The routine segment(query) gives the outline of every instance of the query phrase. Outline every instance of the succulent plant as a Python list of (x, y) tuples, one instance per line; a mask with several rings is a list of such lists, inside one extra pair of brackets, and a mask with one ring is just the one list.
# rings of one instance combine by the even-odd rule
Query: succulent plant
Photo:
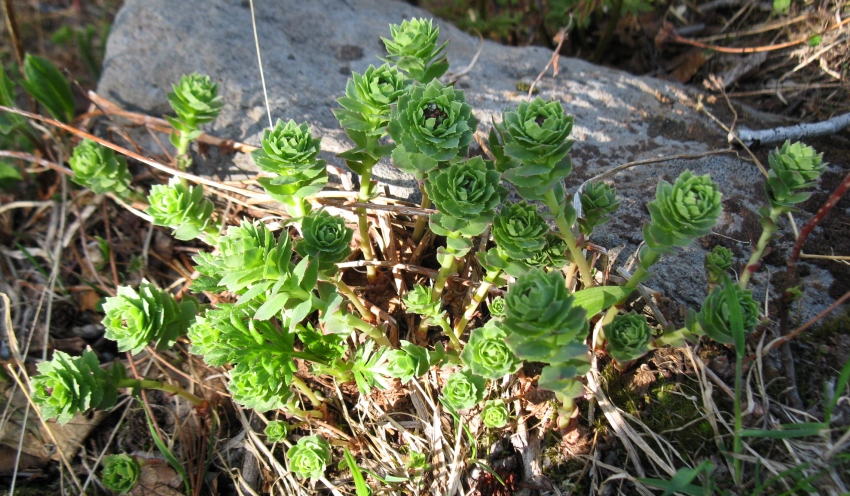
[(171, 142), (177, 149), (179, 156), (186, 153), (189, 143), (198, 137), (201, 133), (198, 127), (215, 119), (223, 107), (223, 103), (218, 95), (218, 83), (212, 83), (209, 76), (194, 73), (189, 75), (184, 75), (176, 85), (172, 85), (174, 91), (167, 94), (169, 103), (178, 117), (165, 116), (167, 120), (177, 132), (171, 135)]
[(286, 453), (286, 457), (289, 463), (290, 469), (298, 476), (302, 478), (318, 479), (322, 477), (327, 466), (331, 459), (331, 452), (329, 443), (323, 438), (315, 435), (302, 437)]
[(408, 313), (420, 314), (423, 318), (438, 318), (442, 317), (443, 313), (440, 300), (433, 298), (431, 289), (421, 285), (414, 285), (412, 289), (407, 292), (402, 298)]
[(587, 347), (585, 347), (582, 355), (571, 359), (550, 364), (542, 369), (538, 384), (540, 388), (549, 390), (555, 393), (557, 399), (564, 404), (563, 410), (567, 412), (572, 416), (576, 414), (573, 402), (575, 398), (581, 396), (585, 390), (579, 378), (590, 372), (591, 364), (587, 354)]
[(814, 149), (799, 142), (791, 143), (787, 140), (781, 148), (774, 151), (768, 156), (770, 167), (765, 185), (765, 190), (772, 208), (787, 212), (792, 211), (795, 205), (809, 199), (810, 193), (801, 191), (814, 186), (825, 169), (825, 164), (822, 163), (822, 154), (817, 154)]
[(507, 334), (504, 330), (500, 329), (494, 320), (490, 320), (482, 327), (473, 330), (468, 341), (460, 355), (461, 359), (469, 368), (473, 374), (489, 379), (500, 379), (506, 375), (516, 372), (522, 366), (521, 362), (508, 346), (506, 342)]
[(273, 354), (257, 355), (253, 360), (241, 361), (230, 371), (230, 379), (228, 387), (234, 401), (247, 408), (262, 412), (284, 408), (292, 394), (288, 388), (296, 366), (291, 358)]
[(273, 443), (279, 442), (285, 439), (291, 426), (287, 422), (279, 421), (270, 421), (265, 428), (264, 433), (268, 442)]
[(526, 261), (529, 266), (541, 268), (546, 268), (546, 267), (559, 269), (568, 265), (570, 262), (569, 248), (566, 241), (557, 234), (550, 231), (546, 236), (546, 242), (544, 248), (528, 259)]
[(727, 287), (732, 286), (735, 290), (731, 292), (736, 297), (740, 308), (744, 334), (749, 334), (753, 332), (759, 323), (760, 310), (757, 302), (753, 299), (751, 290), (743, 289), (729, 280), (728, 276), (724, 276), (725, 284), (716, 286), (709, 294), (703, 302), (700, 311), (696, 314), (696, 319), (702, 332), (715, 341), (726, 344), (735, 344), (732, 317), (730, 312)]
[(214, 209), (213, 202), (203, 196), (203, 189), (202, 185), (192, 186), (184, 184), (177, 178), (172, 178), (168, 185), (154, 185), (148, 197), (149, 205), (147, 212), (152, 218), (152, 224), (170, 227), (175, 230), (174, 237), (180, 240), (189, 240), (195, 238), (208, 229), (217, 231), (211, 220), (211, 215)]
[(313, 213), (303, 219), (301, 228), (303, 239), (296, 244), (296, 251), (303, 257), (313, 257), (319, 260), (319, 270), (326, 273), (334, 272), (336, 263), (344, 261), (351, 253), (350, 245), (353, 235), (353, 230), (347, 227), (342, 217), (332, 215), (323, 209), (317, 213)]
[(119, 351), (129, 351), (135, 355), (140, 352), (152, 341), (158, 349), (167, 349), (174, 345), (178, 337), (184, 335), (194, 319), (198, 310), (196, 302), (189, 298), (177, 302), (171, 294), (158, 289), (146, 280), (142, 280), (137, 291), (127, 286), (118, 287), (116, 296), (107, 298), (103, 306), (105, 313), (103, 322), (106, 329), (105, 337), (117, 342)]
[[(274, 128), (264, 130), (262, 142), (262, 147), (252, 152), (252, 157), (257, 167), (266, 172), (274, 174), (274, 177), (259, 177), (258, 181), (272, 198), (296, 209), (302, 210), (307, 209), (303, 199), (321, 190), (328, 181), (325, 161), (317, 159), (320, 149), (321, 139), (314, 139), (307, 124), (297, 124), (293, 119), (284, 124), (282, 120), (278, 120)], [(299, 217), (307, 213), (303, 211), (297, 211)]]
[(106, 456), (103, 461), (102, 483), (105, 488), (117, 494), (125, 494), (129, 492), (138, 485), (140, 479), (142, 467), (138, 460), (134, 457), (126, 454), (115, 454)]
[(389, 351), (386, 356), (387, 360), (386, 368), (389, 376), (399, 378), (402, 384), (407, 384), (412, 378), (424, 376), (431, 366), (435, 365), (445, 358), (445, 352), (439, 343), (435, 351), (431, 351), (426, 348), (412, 344), (412, 343), (402, 340), (401, 342), (401, 349)]
[(113, 150), (87, 139), (80, 142), (74, 149), (69, 163), (74, 173), (72, 179), (75, 183), (88, 188), (97, 194), (113, 193), (122, 197), (126, 197), (130, 191), (130, 185), (132, 178), (128, 170), (125, 159), (121, 156), (117, 156)]
[(500, 296), (497, 297), (493, 298), (489, 305), (489, 309), (491, 317), (498, 319), (505, 317), (506, 307), (505, 299)]
[(371, 65), (367, 69), (362, 76), (357, 73), (353, 73), (346, 86), (345, 96), (336, 100), (343, 108), (332, 110), (344, 129), (363, 133), (367, 136), (382, 136), (387, 133), (386, 129), (390, 116), (390, 107), (397, 102), (408, 83), (408, 79), (396, 67), (389, 64), (385, 64), (377, 68)]
[(580, 200), (582, 207), (582, 215), (578, 220), (579, 229), (586, 236), (590, 236), (595, 228), (600, 225), (604, 224), (610, 220), (609, 215), (619, 208), (620, 203), (616, 196), (616, 189), (603, 182), (589, 182), (584, 188), (580, 196)]
[[(490, 146), (497, 159), (497, 165), (502, 172), (504, 179), (512, 183), (523, 198), (530, 200), (542, 200), (545, 194), (561, 182), (572, 171), (572, 163), (568, 155), (573, 143), (569, 138), (574, 122), (573, 117), (565, 114), (560, 102), (554, 101), (546, 102), (537, 96), (533, 102), (521, 102), (515, 111), (503, 112), (503, 122), (495, 127), (499, 135), (491, 131)], [(498, 144), (500, 135), (502, 144)]]
[(509, 413), (505, 402), (501, 400), (489, 400), (485, 402), (480, 414), (480, 416), (485, 426), (489, 428), (501, 428), (505, 426), (509, 418)]
[(521, 261), (532, 258), (540, 252), (546, 246), (546, 237), (549, 232), (549, 226), (537, 210), (536, 206), (523, 201), (518, 203), (508, 204), (495, 216), (491, 231), (500, 255), (504, 258)]
[(402, 94), (393, 110), (388, 128), (389, 133), (398, 146), (393, 152), (393, 162), (402, 170), (423, 179), (425, 174), (436, 167), (438, 163), (465, 156), (478, 123), (477, 119), (472, 115), (472, 107), (466, 103), (463, 92), (442, 84), (435, 80), (426, 85), (412, 85)]
[(624, 363), (641, 357), (650, 351), (652, 347), (653, 331), (647, 322), (644, 315), (631, 313), (616, 316), (612, 322), (604, 327), (604, 333), (607, 340), (606, 352), (619, 362)]
[(490, 223), (495, 215), (495, 208), (502, 203), (507, 196), (507, 190), (499, 184), (501, 175), (496, 171), (493, 165), (478, 156), (465, 161), (456, 162), (445, 168), (439, 169), (428, 175), (425, 184), (425, 190), (439, 212), (431, 216), (430, 223), (432, 231), (439, 235), (447, 236), (451, 233), (459, 233), (467, 237), (480, 235)]
[(442, 391), (442, 395), (447, 404), (456, 410), (462, 410), (470, 408), (483, 400), (486, 382), (484, 378), (473, 374), (470, 370), (466, 369), (454, 373), (447, 379)]
[(443, 75), (449, 66), (444, 54), (448, 41), (437, 47), (439, 27), (433, 25), (433, 19), (413, 19), (405, 20), (399, 25), (389, 25), (392, 39), (382, 38), (387, 50), (388, 54), (384, 60), (394, 63), (413, 78), (421, 83), (427, 83)]
[(720, 281), (727, 272), (732, 268), (733, 262), (733, 255), (730, 250), (720, 245), (716, 245), (711, 252), (706, 253), (704, 263), (708, 278), (709, 284), (715, 284)]
[(647, 205), (651, 218), (650, 222), (643, 227), (643, 235), (648, 247), (657, 253), (673, 253), (672, 247), (688, 245), (695, 239), (710, 233), (722, 209), (720, 193), (717, 186), (708, 175), (698, 176), (686, 170), (678, 177), (673, 185), (663, 180), (659, 182), (656, 192), (656, 199)]
[(62, 424), (69, 422), (76, 413), (83, 413), (96, 408), (107, 409), (112, 407), (117, 399), (116, 377), (123, 377), (123, 368), (118, 364), (108, 371), (101, 369), (96, 354), (86, 349), (80, 357), (72, 357), (62, 351), (55, 351), (52, 360), (38, 364), (39, 375), (32, 378), (32, 401), (40, 406), (42, 417), (46, 419), (55, 418)]
[(199, 264), (199, 270), (207, 276), (216, 278), (219, 286), (225, 287), (232, 292), (238, 292), (259, 281), (268, 280), (278, 280), (288, 275), (291, 268), (292, 247), (290, 237), (285, 232), (276, 241), (274, 235), (265, 225), (258, 221), (243, 220), (241, 226), (230, 226), (225, 234), (219, 238), (219, 253), (215, 256), (205, 253), (200, 254), (194, 258)]

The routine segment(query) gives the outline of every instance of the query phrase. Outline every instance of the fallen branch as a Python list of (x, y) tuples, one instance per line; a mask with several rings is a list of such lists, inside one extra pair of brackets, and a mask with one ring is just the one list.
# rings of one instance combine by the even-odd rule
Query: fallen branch
[(796, 141), (806, 138), (835, 134), (850, 125), (850, 112), (825, 121), (810, 123), (802, 123), (797, 125), (763, 130), (752, 130), (745, 128), (740, 128), (737, 133), (728, 135), (728, 141), (732, 142), (736, 137), (748, 146), (759, 144), (764, 145), (783, 142), (787, 140)]

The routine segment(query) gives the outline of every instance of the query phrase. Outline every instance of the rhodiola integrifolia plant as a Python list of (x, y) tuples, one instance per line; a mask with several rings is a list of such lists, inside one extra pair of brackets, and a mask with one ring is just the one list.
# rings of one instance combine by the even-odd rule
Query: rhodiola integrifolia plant
[[(308, 199), (327, 185), (326, 163), (319, 158), (321, 139), (313, 137), (308, 123), (280, 122), (263, 133), (262, 146), (252, 156), (261, 173), (258, 182), (272, 198), (284, 204), (299, 235), (294, 237), (287, 226), (277, 232), (258, 220), (245, 220), (222, 231), (212, 220), (213, 205), (200, 188), (178, 180), (151, 189), (148, 211), (155, 224), (172, 227), (179, 239), (199, 238), (215, 247), (197, 255), (193, 292), (218, 296), (206, 307), (185, 296), (181, 301), (144, 280), (137, 290), (122, 286), (104, 305), (107, 338), (117, 341), (119, 350), (137, 353), (150, 345), (162, 348), (188, 337), (191, 351), (211, 366), (229, 366), (229, 389), (235, 402), (258, 411), (276, 410), (298, 419), (320, 418), (325, 398), (298, 375), (297, 359), (308, 364), (312, 374), (355, 383), (362, 394), (390, 387), (394, 378), (407, 385), (435, 367), (448, 369), (441, 400), (451, 411), (479, 412), (485, 426), (499, 429), (511, 421), (508, 405), (491, 393), (504, 378), (519, 371), (524, 360), (544, 364), (536, 385), (553, 392), (560, 404), (558, 427), (568, 429), (578, 412), (575, 399), (585, 394), (581, 378), (590, 370), (592, 346), (607, 353), (621, 370), (657, 347), (683, 345), (701, 336), (741, 348), (743, 337), (760, 323), (760, 309), (747, 285), (775, 231), (778, 215), (793, 211), (824, 169), (820, 155), (800, 143), (787, 143), (771, 155), (766, 191), (770, 205), (762, 210), (764, 233), (736, 283), (730, 276), (734, 256), (720, 246), (706, 256), (709, 292), (699, 312), (691, 313), (682, 329), (656, 331), (643, 315), (620, 312), (630, 292), (650, 277), (653, 264), (711, 232), (721, 211), (721, 193), (710, 177), (685, 171), (671, 183), (660, 181), (652, 199), (635, 270), (622, 287), (600, 287), (593, 258), (584, 254), (589, 239), (620, 205), (615, 188), (604, 182), (588, 182), (573, 195), (563, 185), (573, 167), (569, 155), (573, 122), (559, 102), (534, 99), (506, 112), (489, 133), (491, 155), (467, 157), (478, 123), (462, 91), (438, 80), (449, 68), (433, 22), (414, 19), (390, 28), (385, 65), (352, 75), (334, 113), (355, 146), (339, 155), (360, 178), (359, 202), (369, 202), (378, 194), (371, 177), (373, 165), (386, 158), (421, 182), (424, 207), (434, 206), (438, 213), (419, 217), (411, 237), (418, 243), (427, 227), (445, 242), (437, 249), (438, 272), (431, 283), (419, 282), (401, 296), (407, 311), (419, 317), (413, 342), (393, 343), (359, 295), (345, 283), (337, 265), (351, 257), (354, 230), (330, 210), (313, 209)], [(199, 405), (202, 400), (175, 386), (145, 379), (128, 379), (120, 362), (104, 371), (92, 351), (76, 359), (57, 351), (33, 381), (33, 396), (45, 415), (67, 423), (75, 413), (114, 405), (120, 388), (156, 388), (176, 393)], [(182, 158), (201, 124), (211, 121), (221, 107), (216, 85), (203, 75), (186, 76), (168, 97), (175, 109), (173, 142)], [(75, 181), (97, 192), (137, 200), (124, 160), (98, 144), (83, 141), (70, 159)], [(327, 440), (315, 435), (301, 438), (287, 453), (291, 470), (303, 478), (320, 479), (332, 454)], [(480, 264), (484, 274), (459, 316), (443, 301), (447, 282), (469, 261)], [(378, 277), (365, 206), (356, 208), (361, 250), (373, 283)], [(283, 441), (293, 430), (269, 426), (269, 442)], [(488, 301), (489, 319), (469, 330), (482, 303)], [(422, 340), (431, 326), (441, 330), (448, 342)], [(599, 326), (598, 340), (591, 344), (590, 321)], [(506, 203), (510, 185), (523, 200)]]

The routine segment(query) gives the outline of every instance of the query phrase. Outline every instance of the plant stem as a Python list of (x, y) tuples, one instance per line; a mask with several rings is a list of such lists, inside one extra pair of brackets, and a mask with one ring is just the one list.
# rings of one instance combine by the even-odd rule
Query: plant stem
[[(359, 208), (355, 211), (358, 216), (358, 222), (359, 232), (361, 239), (361, 250), (365, 261), (373, 261), (375, 258), (369, 233), (368, 219), (364, 208)], [(358, 201), (363, 202), (368, 202), (371, 198), (371, 181), (372, 167), (364, 167), (364, 171), (360, 179), (360, 188), (358, 197)], [(378, 275), (376, 266), (367, 265), (367, 278), (370, 283), (376, 282)]]
[(298, 377), (293, 375), (291, 382), (292, 386), (293, 385), (307, 397), (316, 408), (320, 408), (323, 402), (306, 384), (302, 379)]
[[(412, 237), (413, 243), (418, 244), (424, 236), (429, 217), (427, 216), (417, 217)], [(431, 201), (424, 188), (420, 187), (422, 194), (421, 208), (426, 209), (431, 207)]]
[(380, 329), (350, 314), (345, 317), (347, 317), (346, 322), (352, 327), (362, 332), (381, 346), (392, 347), (392, 344)]
[(205, 400), (189, 392), (180, 386), (153, 380), (145, 379), (135, 379), (125, 378), (118, 381), (117, 388), (139, 388), (160, 390), (171, 394), (175, 394), (185, 399), (197, 407), (202, 406), (205, 402)]
[[(451, 248), (447, 246), (443, 254), (437, 256), (440, 260), (441, 266), (433, 285), (432, 290), (432, 297), (433, 301), (440, 301), (442, 293), (449, 276), (457, 271), (457, 259), (455, 255), (455, 251)], [(430, 323), (430, 319), (424, 318), (419, 325), (418, 332), (421, 335), (426, 335)], [(451, 339), (453, 333), (449, 326), (447, 333)]]
[(501, 273), (500, 269), (486, 274), (484, 279), (477, 289), (464, 313), (462, 317), (455, 326), (454, 335), (461, 337), (469, 321), (471, 320), (480, 304), (488, 293), (490, 288), (495, 282)]
[(580, 273), (582, 282), (585, 288), (589, 288), (594, 286), (591, 269), (581, 250), (575, 237), (572, 232), (571, 227), (567, 222), (564, 210), (557, 200), (553, 189), (544, 194), (544, 202), (553, 214), (557, 225), (561, 234), (565, 239), (571, 254), (571, 261), (577, 265)]
[[(434, 323), (442, 328), (444, 334), (446, 334), (450, 341), (450, 347), (458, 352), (462, 351), (462, 346), (459, 340), (460, 335), (455, 333), (444, 316), (435, 322)], [(430, 319), (426, 319), (422, 322), (426, 322)], [(426, 328), (427, 331), (427, 325)]]
[(758, 268), (760, 261), (769, 242), (772, 236), (777, 231), (776, 222), (781, 212), (775, 209), (771, 208), (768, 217), (770, 223), (762, 222), (763, 230), (761, 235), (751, 256), (741, 272), (739, 284), (742, 289), (746, 288), (749, 280), (752, 275)]
[[(660, 259), (660, 254), (647, 246), (641, 251), (637, 267), (623, 287), (633, 289), (649, 275), (648, 268), (657, 263)], [(602, 325), (607, 325), (615, 318), (619, 310), (618, 307), (624, 303), (625, 298), (610, 307), (603, 318)], [(600, 331), (600, 338), (603, 336)]]
[(333, 279), (335, 284), (340, 292), (349, 299), (363, 318), (370, 319), (371, 313), (368, 311), (359, 298), (347, 284), (342, 282), (341, 275)]

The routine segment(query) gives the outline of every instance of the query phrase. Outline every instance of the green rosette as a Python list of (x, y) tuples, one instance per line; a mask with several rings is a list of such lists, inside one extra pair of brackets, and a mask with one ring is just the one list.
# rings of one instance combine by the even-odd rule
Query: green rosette
[(536, 206), (523, 201), (505, 206), (495, 217), (492, 226), (491, 232), (496, 244), (499, 255), (506, 260), (523, 261), (537, 256), (546, 246), (546, 237), (550, 230), (548, 225), (544, 219), (538, 212)]
[(262, 412), (284, 408), (292, 395), (289, 388), (296, 365), (289, 357), (282, 357), (274, 354), (258, 355), (251, 360), (239, 362), (230, 372), (230, 380), (227, 387), (232, 396), (233, 401), (247, 408)]
[(523, 198), (530, 200), (542, 200), (547, 192), (561, 183), (572, 172), (572, 163), (568, 155), (573, 143), (569, 138), (573, 126), (574, 118), (565, 114), (560, 102), (554, 101), (546, 102), (537, 96), (533, 102), (521, 102), (516, 110), (503, 113), (503, 122), (495, 127), (501, 138), (501, 145), (495, 132), (491, 134), (490, 145), (497, 160), (497, 165), (502, 172), (504, 179), (512, 183)]
[(350, 246), (353, 236), (353, 230), (347, 227), (342, 217), (332, 215), (323, 209), (317, 213), (312, 213), (303, 219), (301, 228), (303, 239), (296, 244), (296, 252), (303, 257), (313, 257), (319, 261), (319, 270), (326, 274), (331, 274), (336, 271), (335, 264), (346, 260), (352, 252)]
[(489, 400), (485, 402), (480, 414), (482, 421), (486, 427), (496, 429), (504, 427), (507, 423), (510, 416), (505, 402), (501, 400)]
[(504, 330), (500, 329), (494, 320), (490, 320), (482, 327), (472, 331), (469, 341), (465, 346), (460, 356), (462, 361), (467, 365), (473, 374), (489, 379), (500, 379), (506, 375), (516, 372), (522, 365), (518, 357), (511, 351), (506, 342), (507, 334)]
[(811, 193), (801, 191), (816, 185), (819, 178), (825, 169), (825, 165), (822, 161), (822, 154), (816, 153), (814, 149), (799, 142), (791, 143), (787, 140), (781, 148), (773, 151), (768, 158), (770, 168), (765, 185), (765, 191), (772, 208), (784, 212), (795, 211), (795, 205), (808, 199)]
[(257, 167), (264, 171), (276, 175), (272, 177), (259, 177), (258, 181), (272, 198), (290, 206), (296, 205), (299, 201), (320, 191), (328, 181), (326, 162), (317, 158), (320, 149), (321, 139), (313, 139), (307, 123), (297, 124), (293, 119), (284, 124), (283, 120), (278, 120), (274, 128), (264, 130), (262, 143), (262, 147), (252, 152), (252, 157)]
[(445, 162), (466, 155), (478, 122), (472, 114), (472, 107), (466, 103), (463, 92), (442, 84), (436, 80), (426, 85), (412, 85), (402, 94), (393, 110), (388, 128), (389, 133), (397, 145), (392, 154), (393, 162), (399, 169), (414, 175), (421, 180), (441, 162)]
[(382, 38), (388, 54), (383, 60), (394, 63), (402, 70), (408, 73), (410, 77), (421, 83), (427, 83), (443, 75), (449, 66), (444, 54), (448, 41), (438, 46), (439, 28), (433, 24), (433, 19), (413, 19), (405, 20), (399, 25), (390, 25), (391, 39)]
[(686, 170), (677, 179), (673, 185), (663, 180), (659, 182), (656, 192), (656, 199), (647, 205), (652, 220), (643, 227), (644, 239), (649, 248), (657, 253), (673, 254), (672, 247), (688, 245), (695, 239), (709, 234), (722, 210), (721, 194), (717, 186), (708, 175), (698, 176)]
[(33, 403), (39, 405), (43, 419), (57, 418), (59, 423), (65, 424), (71, 420), (76, 413), (84, 413), (92, 409), (108, 409), (115, 405), (118, 394), (116, 384), (123, 376), (123, 367), (116, 365), (108, 371), (101, 369), (96, 354), (86, 349), (80, 357), (72, 357), (61, 351), (55, 351), (52, 360), (38, 364), (39, 374), (31, 379)]
[(447, 380), (442, 391), (442, 396), (448, 405), (457, 410), (462, 410), (470, 408), (483, 400), (486, 384), (486, 380), (482, 377), (475, 375), (468, 369), (453, 373)]
[(607, 340), (606, 352), (619, 362), (623, 363), (640, 358), (652, 349), (653, 330), (648, 324), (645, 316), (638, 314), (625, 314), (616, 316), (612, 322), (604, 327), (604, 333)]
[(101, 480), (105, 488), (117, 494), (125, 494), (129, 492), (138, 485), (140, 479), (142, 467), (135, 457), (124, 454), (107, 455), (103, 461), (103, 471)]
[(128, 351), (134, 354), (141, 352), (152, 341), (158, 349), (167, 349), (173, 346), (178, 337), (185, 335), (196, 316), (198, 309), (196, 302), (187, 298), (178, 303), (171, 294), (157, 288), (146, 280), (142, 280), (137, 290), (124, 286), (118, 288), (116, 296), (106, 298), (103, 308), (106, 314), (103, 321), (106, 330), (105, 337), (117, 342), (119, 351)]
[(525, 360), (553, 363), (562, 362), (586, 352), (587, 347), (584, 343), (588, 333), (588, 323), (586, 317), (586, 310), (574, 304), (576, 299), (567, 290), (563, 274), (557, 270), (549, 273), (537, 268), (533, 268), (517, 278), (516, 282), (509, 286), (505, 299), (506, 305), (506, 316), (500, 326), (508, 332), (507, 343), (518, 357)]
[(270, 421), (264, 430), (264, 433), (268, 442), (273, 443), (281, 442), (286, 438), (291, 426), (287, 422), (279, 421)]
[(439, 212), (430, 216), (430, 227), (437, 235), (448, 236), (453, 233), (459, 233), (466, 237), (479, 236), (495, 217), (495, 208), (504, 201), (508, 192), (500, 183), (501, 175), (491, 163), (484, 161), (480, 156), (461, 162), (456, 162), (445, 168), (439, 169), (429, 174), (425, 182), (425, 191)]
[(172, 85), (173, 91), (167, 94), (168, 101), (178, 117), (165, 116), (166, 120), (179, 132), (171, 134), (171, 142), (177, 148), (179, 153), (185, 153), (188, 143), (198, 137), (202, 132), (197, 128), (203, 124), (214, 121), (223, 107), (222, 99), (218, 94), (218, 84), (211, 81), (209, 76), (194, 73), (189, 75), (184, 75), (176, 85)]
[(727, 295), (727, 287), (732, 286), (742, 314), (743, 328), (745, 335), (752, 334), (759, 322), (760, 311), (759, 304), (752, 298), (752, 290), (742, 289), (739, 285), (733, 284), (726, 275), (725, 284), (716, 286), (704, 300), (700, 310), (697, 314), (696, 319), (702, 332), (715, 341), (725, 344), (735, 344)]
[(582, 216), (578, 218), (579, 231), (586, 236), (590, 236), (595, 228), (606, 223), (610, 220), (610, 214), (617, 210), (620, 204), (616, 196), (616, 189), (613, 187), (603, 182), (589, 182), (584, 188), (580, 196), (580, 200), (582, 207)]
[(426, 348), (412, 344), (412, 343), (402, 340), (400, 350), (391, 350), (385, 355), (387, 360), (386, 369), (389, 376), (400, 379), (402, 384), (406, 384), (415, 377), (420, 377), (426, 374), (429, 369), (445, 358), (445, 353), (440, 344), (435, 351), (431, 351)]
[(346, 86), (345, 96), (336, 100), (343, 108), (333, 109), (334, 114), (346, 131), (352, 131), (362, 133), (366, 136), (375, 136), (380, 137), (386, 135), (386, 127), (389, 121), (391, 105), (396, 103), (407, 85), (408, 79), (394, 66), (385, 64), (377, 68), (371, 65), (367, 69), (363, 74), (353, 73)]
[(174, 237), (180, 240), (192, 240), (209, 228), (214, 228), (210, 217), (214, 209), (213, 202), (204, 197), (202, 185), (192, 186), (185, 184), (175, 177), (167, 185), (154, 185), (148, 197), (149, 205), (147, 212), (152, 218), (152, 224), (174, 228)]
[(733, 263), (733, 255), (731, 251), (723, 246), (718, 245), (713, 248), (711, 252), (706, 253), (704, 261), (704, 265), (708, 278), (709, 284), (714, 284), (720, 281), (732, 267)]
[(425, 318), (437, 319), (442, 317), (444, 312), (442, 311), (440, 299), (434, 300), (431, 288), (417, 284), (403, 296), (403, 301), (405, 305), (407, 313), (412, 313), (417, 314)]
[(495, 319), (502, 319), (505, 315), (506, 309), (506, 305), (504, 297), (496, 296), (490, 303), (488, 308), (490, 313), (491, 317)]
[(295, 474), (301, 478), (309, 478), (315, 480), (323, 477), (324, 472), (331, 460), (331, 451), (329, 443), (323, 438), (316, 436), (306, 436), (300, 438), (297, 443), (287, 450), (286, 457), (290, 468)]
[(85, 139), (75, 147), (69, 161), (70, 166), (74, 173), (72, 179), (75, 183), (88, 188), (97, 194), (113, 193), (123, 197), (127, 196), (132, 178), (128, 170), (126, 162), (122, 156), (116, 155), (114, 151), (91, 140)]

